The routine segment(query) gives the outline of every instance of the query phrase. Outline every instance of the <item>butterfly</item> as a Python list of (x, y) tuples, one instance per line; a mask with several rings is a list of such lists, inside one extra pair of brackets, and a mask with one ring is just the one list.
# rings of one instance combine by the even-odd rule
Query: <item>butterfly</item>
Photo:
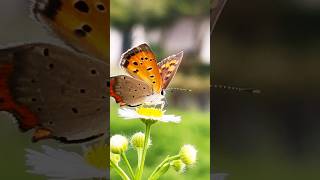
[(69, 45), (72, 49), (65, 48), (55, 45), (44, 43), (34, 43), (0, 49), (0, 111), (6, 111), (12, 113), (18, 120), (19, 126), (22, 131), (34, 130), (32, 140), (35, 142), (44, 139), (55, 139), (65, 143), (78, 143), (88, 141), (104, 135), (108, 132), (109, 106), (109, 90), (107, 86), (109, 79), (109, 29), (108, 25), (109, 9), (109, 1), (105, 0), (35, 0), (32, 9), (33, 15), (38, 22), (47, 27), (55, 35)]
[(120, 65), (130, 76), (124, 75), (114, 76), (110, 78), (110, 94), (120, 106), (132, 106), (130, 107), (138, 106), (142, 104), (149, 104), (151, 105), (164, 104), (163, 100), (165, 93), (165, 91), (176, 73), (181, 62), (183, 57), (183, 51), (168, 57), (164, 59), (158, 63), (155, 56), (150, 47), (146, 44), (142, 44), (138, 46), (130, 49), (121, 56)]

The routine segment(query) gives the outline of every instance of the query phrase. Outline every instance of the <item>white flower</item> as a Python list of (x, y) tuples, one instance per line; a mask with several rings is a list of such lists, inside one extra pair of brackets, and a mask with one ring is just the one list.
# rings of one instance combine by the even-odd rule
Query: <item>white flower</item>
[(185, 169), (186, 169), (186, 165), (180, 160), (175, 160), (173, 161), (169, 164), (172, 164), (170, 165), (174, 167), (175, 171), (177, 171), (179, 173), (184, 173)]
[(195, 147), (189, 144), (185, 145), (181, 148), (179, 155), (180, 155), (180, 157), (181, 161), (185, 164), (189, 166), (194, 164), (196, 162), (197, 156), (197, 150), (194, 148)]
[(57, 179), (61, 180), (72, 179), (81, 179), (104, 178), (108, 176), (109, 172), (107, 169), (98, 168), (93, 165), (88, 163), (85, 158), (78, 154), (73, 152), (69, 152), (61, 149), (56, 149), (44, 145), (42, 148), (44, 152), (40, 152), (29, 149), (26, 149), (27, 154), (26, 155), (26, 165), (32, 168), (27, 172), (35, 174), (43, 175), (51, 179)]
[(114, 164), (118, 165), (119, 161), (120, 163), (121, 158), (119, 154), (115, 154), (111, 152), (110, 153), (110, 162), (111, 160)]
[(121, 135), (115, 135), (111, 137), (110, 142), (110, 149), (112, 153), (116, 154), (120, 154), (124, 152), (128, 149), (128, 139), (125, 137)]
[(119, 116), (125, 119), (142, 119), (159, 121), (166, 122), (171, 122), (178, 123), (181, 121), (181, 117), (180, 116), (170, 115), (164, 115), (164, 112), (166, 112), (162, 110), (157, 108), (145, 107), (141, 106), (143, 107), (136, 108), (135, 110), (127, 108), (120, 108), (118, 111)]
[[(138, 148), (143, 148), (144, 144), (145, 136), (145, 134), (141, 132), (138, 132), (136, 133), (132, 136), (130, 141), (133, 147)], [(151, 139), (149, 139), (148, 142), (148, 148), (151, 144)]]

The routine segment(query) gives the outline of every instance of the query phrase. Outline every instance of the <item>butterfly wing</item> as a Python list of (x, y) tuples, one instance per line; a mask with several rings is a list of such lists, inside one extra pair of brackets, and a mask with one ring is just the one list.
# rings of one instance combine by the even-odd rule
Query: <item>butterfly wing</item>
[(36, 129), (33, 137), (35, 141), (45, 138), (53, 138), (68, 142), (80, 142), (92, 139), (106, 133), (109, 115), (108, 102), (107, 97), (109, 96), (106, 79), (109, 75), (109, 67), (105, 62), (89, 58), (86, 56), (74, 53), (56, 46), (45, 44), (29, 44), (0, 50), (0, 111), (8, 111), (15, 115), (20, 125), (20, 129), (24, 131), (35, 128)]
[(182, 60), (183, 56), (183, 52), (179, 52), (181, 53), (175, 54), (164, 59), (160, 62), (158, 64), (159, 70), (162, 78), (163, 86), (162, 84), (163, 89), (166, 89), (176, 73)]
[(160, 75), (158, 66), (157, 65), (157, 61), (154, 54), (150, 48), (147, 44), (142, 44), (138, 46), (131, 49), (130, 49), (121, 56), (121, 66), (133, 77), (139, 79), (143, 81), (151, 86), (154, 92), (159, 94), (161, 92), (162, 88), (162, 79)]
[(117, 76), (111, 77), (110, 84), (110, 96), (114, 97), (117, 103), (118, 103), (122, 106), (126, 105), (129, 106), (137, 106), (142, 104), (145, 102), (145, 98), (151, 95), (152, 95), (153, 91), (152, 92), (152, 87), (140, 80), (124, 75), (121, 75)]
[(108, 25), (109, 15), (109, 0), (35, 0), (33, 7), (33, 11), (34, 15), (38, 21), (49, 26), (49, 28), (68, 44), (78, 50), (83, 51), (108, 63), (109, 57), (108, 51), (109, 49), (109, 29)]

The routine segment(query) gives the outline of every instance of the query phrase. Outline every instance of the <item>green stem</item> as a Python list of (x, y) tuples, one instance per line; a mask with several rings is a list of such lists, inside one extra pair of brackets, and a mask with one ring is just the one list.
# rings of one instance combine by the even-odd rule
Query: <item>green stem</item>
[(168, 156), (161, 162), (151, 174), (148, 179), (151, 180), (152, 180), (154, 175), (162, 168), (162, 166), (169, 162), (173, 160), (176, 160), (180, 158), (180, 155), (176, 155), (171, 157)]
[(137, 153), (138, 159), (137, 157), (138, 161), (138, 165), (136, 171), (136, 175), (139, 171), (139, 168), (141, 163), (142, 153), (143, 149), (141, 148), (137, 148)]
[(142, 152), (141, 161), (140, 159), (140, 164), (138, 164), (138, 172), (136, 176), (136, 180), (140, 180), (142, 176), (144, 165), (146, 154), (148, 146), (148, 142), (150, 137), (151, 125), (154, 123), (151, 121), (145, 121), (146, 128), (145, 133), (145, 137), (144, 144)]
[(150, 180), (156, 180), (160, 178), (160, 176), (161, 176), (166, 173), (169, 169), (170, 167), (170, 163), (166, 162), (168, 163), (163, 164), (159, 170), (147, 179)]
[(130, 173), (130, 175), (132, 178), (133, 180), (134, 178), (135, 177), (131, 166), (125, 154), (126, 153), (121, 153), (121, 156), (125, 163)]
[(130, 180), (130, 179), (124, 171), (117, 165), (112, 161), (110, 161), (110, 165), (113, 169), (114, 167), (114, 169), (118, 174), (119, 175), (121, 176), (123, 180)]

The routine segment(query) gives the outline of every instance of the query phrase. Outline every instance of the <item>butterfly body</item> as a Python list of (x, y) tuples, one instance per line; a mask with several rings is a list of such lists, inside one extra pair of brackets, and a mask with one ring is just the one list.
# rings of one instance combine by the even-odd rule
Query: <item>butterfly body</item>
[(143, 104), (152, 105), (156, 105), (161, 104), (163, 108), (164, 103), (163, 99), (165, 98), (164, 93), (170, 82), (173, 78), (181, 62), (183, 56), (183, 52), (170, 56), (158, 63), (150, 47), (146, 44), (142, 44), (138, 46), (131, 49), (124, 53), (121, 57), (120, 65), (130, 76), (123, 75), (111, 77), (110, 90), (110, 96), (114, 97), (116, 101), (121, 106), (137, 106)]

